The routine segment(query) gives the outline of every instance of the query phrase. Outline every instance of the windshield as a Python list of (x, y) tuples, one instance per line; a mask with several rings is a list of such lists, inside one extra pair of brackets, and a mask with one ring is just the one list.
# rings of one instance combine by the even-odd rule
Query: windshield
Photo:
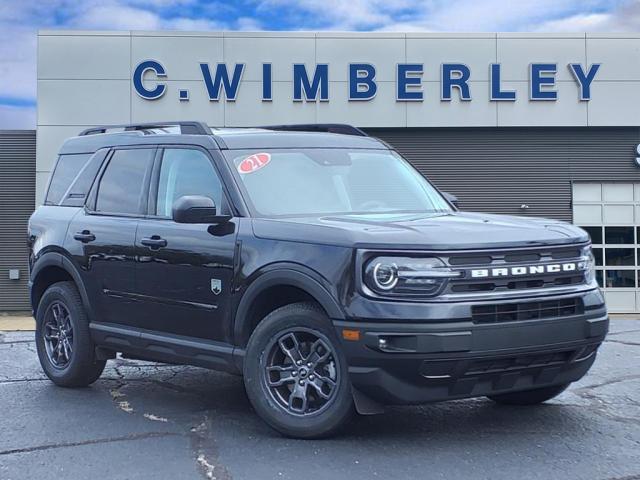
[(418, 172), (396, 153), (388, 150), (336, 149), (282, 149), (278, 150), (231, 150), (224, 153), (240, 183), (243, 193), (255, 215), (267, 217), (342, 214), (436, 213), (452, 211), (450, 206), (433, 187)]

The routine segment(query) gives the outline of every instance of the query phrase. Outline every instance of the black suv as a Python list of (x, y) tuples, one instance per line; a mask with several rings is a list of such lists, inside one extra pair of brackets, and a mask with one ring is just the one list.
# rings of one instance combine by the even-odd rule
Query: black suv
[(99, 378), (107, 360), (116, 356), (205, 367), (242, 374), (251, 404), (267, 423), (285, 435), (307, 438), (329, 435), (354, 412), (379, 413), (385, 404), (413, 404), (484, 395), (501, 404), (536, 404), (552, 398), (587, 373), (608, 330), (608, 314), (596, 282), (589, 238), (583, 230), (559, 221), (458, 212), (454, 196), (441, 193), (385, 143), (347, 125), (302, 125), (212, 130), (200, 122), (96, 127), (66, 141), (61, 150), (44, 201), (29, 221), (31, 299), (37, 324), (37, 351), (44, 371), (57, 386), (87, 386)]

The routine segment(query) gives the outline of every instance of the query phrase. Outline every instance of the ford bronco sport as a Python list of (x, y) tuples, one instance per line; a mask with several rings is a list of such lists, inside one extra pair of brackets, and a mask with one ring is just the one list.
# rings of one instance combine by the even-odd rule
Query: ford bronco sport
[(378, 414), (386, 404), (414, 404), (485, 395), (499, 404), (531, 405), (549, 400), (587, 373), (608, 330), (608, 313), (596, 282), (589, 237), (583, 230), (560, 221), (459, 212), (454, 197), (440, 192), (386, 144), (348, 125), (302, 125), (213, 130), (197, 121), (92, 128), (63, 143), (43, 203), (29, 219), (31, 300), (37, 325), (37, 350), (43, 370), (55, 384), (67, 387), (87, 386), (99, 378), (107, 360), (117, 356), (218, 369), (243, 375), (248, 396), (257, 413), (271, 426), (287, 436), (307, 438), (330, 435), (343, 425), (353, 411)]

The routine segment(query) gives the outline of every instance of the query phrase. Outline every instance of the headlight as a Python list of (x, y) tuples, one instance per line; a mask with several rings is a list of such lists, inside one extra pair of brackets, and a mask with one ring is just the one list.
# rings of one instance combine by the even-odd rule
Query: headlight
[(583, 249), (581, 257), (584, 264), (583, 268), (585, 277), (585, 283), (589, 284), (595, 281), (595, 277), (596, 271), (595, 269), (596, 265), (595, 258), (592, 251), (592, 247), (588, 246)]
[(448, 278), (459, 277), (462, 273), (448, 268), (443, 261), (435, 257), (423, 258), (380, 256), (372, 259), (366, 264), (364, 274), (364, 284), (376, 294), (388, 296), (432, 296), (437, 294)]

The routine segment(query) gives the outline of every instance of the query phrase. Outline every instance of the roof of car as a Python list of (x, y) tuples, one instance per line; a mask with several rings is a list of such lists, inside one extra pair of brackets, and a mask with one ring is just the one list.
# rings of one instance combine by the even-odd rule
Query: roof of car
[(372, 137), (351, 135), (338, 133), (299, 131), (286, 131), (257, 128), (246, 128), (240, 129), (228, 128), (213, 130), (214, 136), (221, 139), (228, 149), (244, 149), (263, 148), (267, 149), (286, 148), (368, 148), (373, 149), (388, 148), (380, 141)]
[(385, 143), (352, 127), (356, 133), (349, 134), (302, 130), (302, 126), (288, 126), (257, 128), (220, 128), (208, 129), (200, 134), (173, 133), (170, 129), (153, 127), (128, 130), (123, 130), (123, 126), (118, 126), (121, 131), (109, 132), (109, 127), (98, 127), (81, 132), (79, 136), (70, 138), (62, 146), (60, 154), (92, 153), (100, 149), (119, 146), (158, 145), (198, 145), (208, 149), (266, 149), (289, 148), (344, 148), (367, 149), (385, 149), (389, 148)]

